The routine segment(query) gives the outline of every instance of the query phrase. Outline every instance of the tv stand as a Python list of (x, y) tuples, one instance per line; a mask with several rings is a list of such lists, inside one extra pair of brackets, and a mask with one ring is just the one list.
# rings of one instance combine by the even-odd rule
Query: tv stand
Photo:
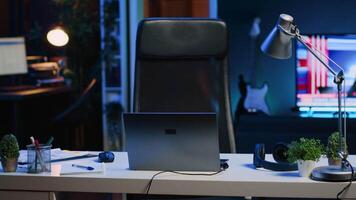
[[(298, 109), (299, 110), (299, 116), (309, 118), (338, 118), (338, 109), (335, 105), (335, 107), (302, 107)], [(354, 107), (346, 107), (346, 117), (349, 118), (356, 118), (356, 108)], [(342, 107), (342, 114), (344, 109)]]

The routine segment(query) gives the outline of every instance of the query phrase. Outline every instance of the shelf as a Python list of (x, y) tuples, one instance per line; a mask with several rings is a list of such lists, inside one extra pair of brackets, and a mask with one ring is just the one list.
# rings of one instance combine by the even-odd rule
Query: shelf
[[(126, 61), (125, 54), (126, 47), (123, 41), (125, 36), (126, 18), (125, 13), (126, 7), (126, 1), (116, 0), (100, 0), (101, 12), (100, 27), (102, 35), (101, 42), (102, 51), (109, 53), (102, 62), (102, 107), (103, 113), (102, 112), (103, 129), (103, 146), (105, 150), (122, 150), (122, 143), (121, 131), (117, 128), (121, 120), (110, 120), (114, 111), (114, 117), (116, 112), (121, 112), (114, 109), (119, 104), (123, 105), (125, 92), (123, 90), (125, 83), (123, 77), (124, 69)], [(113, 21), (108, 22), (108, 19)]]

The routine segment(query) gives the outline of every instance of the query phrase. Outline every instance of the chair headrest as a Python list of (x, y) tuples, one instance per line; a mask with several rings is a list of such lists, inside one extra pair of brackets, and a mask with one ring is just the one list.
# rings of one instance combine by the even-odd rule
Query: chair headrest
[(138, 28), (136, 50), (137, 56), (153, 58), (164, 57), (168, 58), (187, 57), (222, 57), (226, 56), (227, 50), (227, 30), (226, 25), (223, 21), (215, 19), (180, 18), (148, 18), (141, 21)]

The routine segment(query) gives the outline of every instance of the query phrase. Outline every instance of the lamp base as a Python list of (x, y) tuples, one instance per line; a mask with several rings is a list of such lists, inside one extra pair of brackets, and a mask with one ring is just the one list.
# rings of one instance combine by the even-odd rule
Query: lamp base
[[(318, 167), (313, 170), (312, 173), (311, 177), (313, 180), (331, 182), (343, 182), (348, 181), (350, 180), (352, 176), (352, 172), (349, 166), (345, 169), (341, 169), (341, 167), (339, 166), (321, 166), (323, 167)], [(355, 176), (352, 178), (355, 179)]]

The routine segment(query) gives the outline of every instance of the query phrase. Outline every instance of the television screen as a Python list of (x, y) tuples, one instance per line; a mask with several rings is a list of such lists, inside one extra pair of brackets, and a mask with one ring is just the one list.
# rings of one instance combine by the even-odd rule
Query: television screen
[[(335, 110), (337, 103), (337, 87), (335, 83), (333, 74), (329, 72), (327, 68), (322, 65), (300, 42), (297, 42), (296, 49), (296, 72), (297, 85), (296, 92), (297, 100), (296, 102), (298, 107), (317, 107), (330, 108), (332, 109), (329, 111)], [(315, 35), (304, 35), (303, 38), (309, 43), (318, 49), (318, 51), (326, 55), (336, 62), (344, 71), (345, 77), (345, 92), (343, 91), (343, 95), (346, 95), (346, 107), (349, 108), (356, 107), (356, 85), (355, 81), (356, 75), (356, 35)], [(339, 70), (335, 64), (325, 59), (325, 62), (329, 64), (334, 71), (338, 72)]]

